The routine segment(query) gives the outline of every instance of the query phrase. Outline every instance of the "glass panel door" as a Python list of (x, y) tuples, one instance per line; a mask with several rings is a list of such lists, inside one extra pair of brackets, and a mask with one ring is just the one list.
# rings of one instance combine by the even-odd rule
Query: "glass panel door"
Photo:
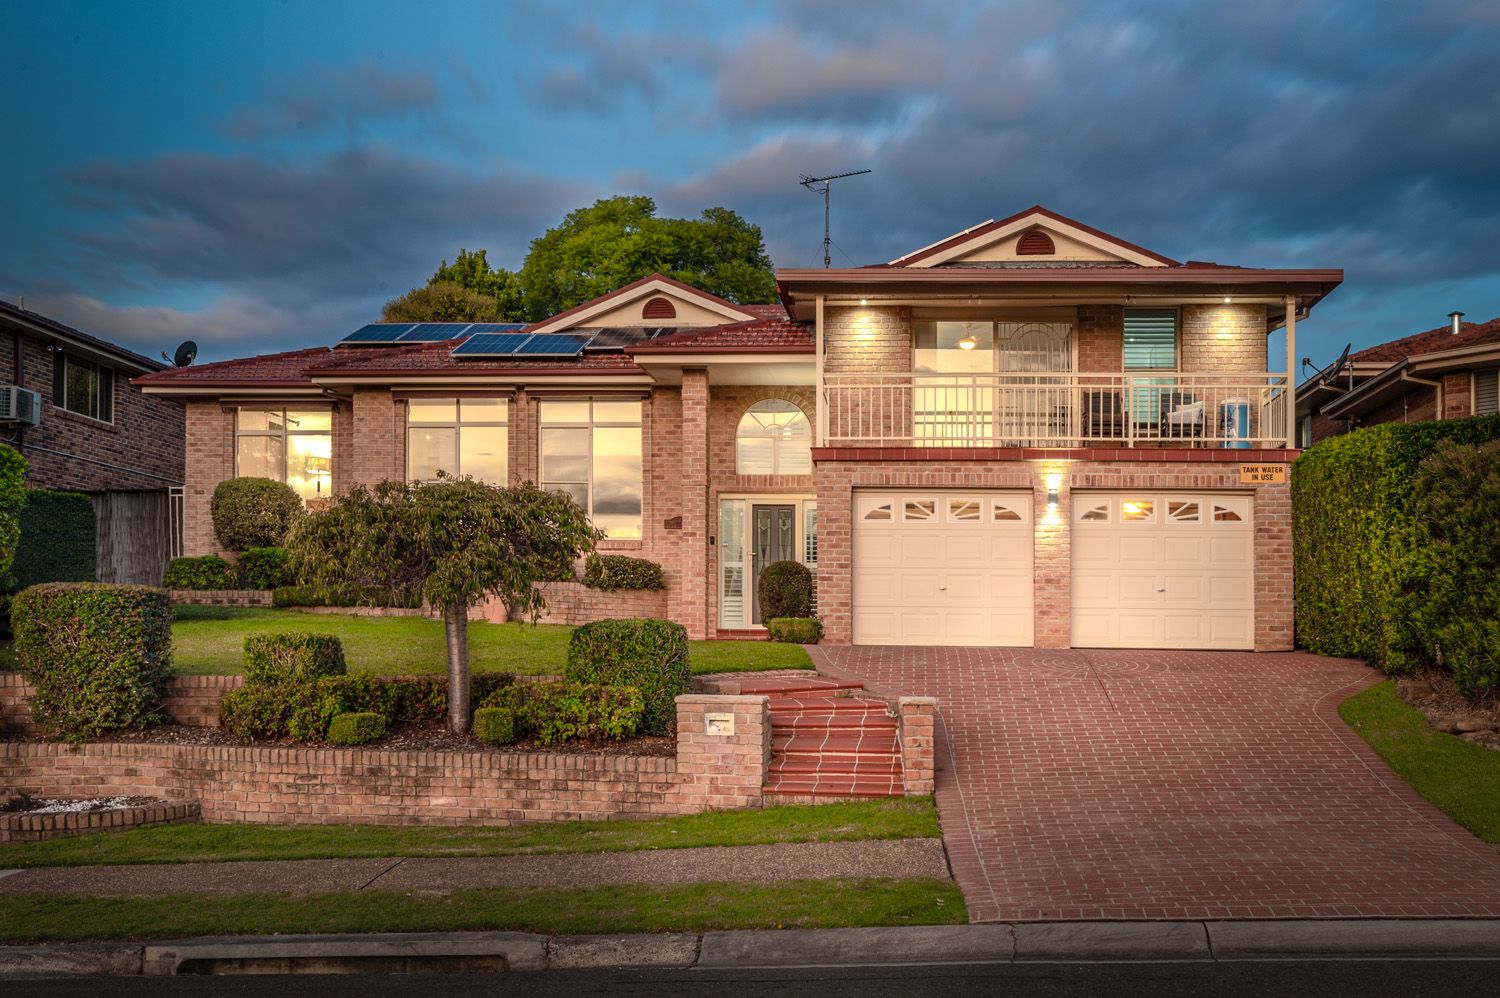
[(766, 567), (778, 561), (798, 560), (795, 539), (795, 507), (789, 504), (757, 505), (752, 507), (752, 624), (763, 624), (758, 601), (758, 588), (761, 575)]
[(1022, 444), (1042, 438), (1070, 437), (1073, 391), (1066, 379), (1050, 376), (1072, 372), (1072, 326), (1068, 322), (998, 322), (998, 358), (1003, 388), (997, 415), (1001, 438), (1006, 442)]

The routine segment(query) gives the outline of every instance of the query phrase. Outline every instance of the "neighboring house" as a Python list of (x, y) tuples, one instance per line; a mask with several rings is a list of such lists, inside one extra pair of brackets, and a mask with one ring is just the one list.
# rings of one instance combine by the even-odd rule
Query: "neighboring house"
[(147, 396), (130, 383), (134, 377), (162, 370), (166, 365), (22, 307), (0, 301), (0, 332), (11, 356), (0, 355), (0, 440), (20, 450), (29, 461), (28, 486), (82, 492), (93, 496), (98, 525), (98, 577), (104, 581), (159, 584), (171, 548), (170, 488), (183, 484), (185, 440), (184, 409), (178, 401)]
[[(1290, 649), (1292, 644), (1290, 500), (1283, 474), (1294, 426), (1287, 388), (1297, 321), (1343, 279), (1341, 270), (1264, 270), (1174, 261), (1041, 208), (975, 227), (890, 263), (866, 268), (779, 271), (780, 305), (736, 305), (656, 275), (528, 327), (368, 325), (334, 346), (160, 372), (137, 379), (144, 390), (188, 403), (187, 541), (190, 554), (215, 550), (207, 502), (217, 482), (240, 473), (286, 479), (313, 504), (360, 481), (432, 478), (440, 469), (570, 491), (609, 535), (600, 548), (655, 559), (667, 569), (670, 613), (695, 637), (760, 633), (755, 578), (772, 561), (795, 558), (815, 569), (826, 640), (838, 643)], [(1287, 367), (1269, 372), (1267, 333), (1286, 326)]]
[(1497, 374), (1500, 370), (1500, 317), (1484, 323), (1462, 323), (1462, 313), (1449, 313), (1450, 324), (1351, 353), (1338, 370), (1329, 370), (1304, 382), (1296, 391), (1300, 441), (1306, 446), (1357, 427), (1390, 422), (1414, 422), (1497, 413)]

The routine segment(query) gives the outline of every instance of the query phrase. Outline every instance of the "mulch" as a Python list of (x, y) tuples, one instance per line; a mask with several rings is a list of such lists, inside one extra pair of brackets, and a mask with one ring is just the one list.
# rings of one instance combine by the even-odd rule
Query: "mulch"
[(1405, 702), (1423, 713), (1433, 728), (1494, 750), (1500, 750), (1500, 698), (1471, 701), (1460, 692), (1449, 673), (1436, 671), (1428, 671), (1398, 679), (1396, 685), (1398, 696)]

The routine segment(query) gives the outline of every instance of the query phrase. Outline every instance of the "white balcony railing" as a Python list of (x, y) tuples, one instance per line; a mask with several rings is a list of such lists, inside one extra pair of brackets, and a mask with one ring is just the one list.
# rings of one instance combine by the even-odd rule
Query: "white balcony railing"
[(1070, 447), (1108, 445), (1125, 446), (1286, 447), (1286, 377), (1276, 373), (1181, 374), (1132, 372), (1128, 373), (824, 374), (823, 399), (825, 446)]

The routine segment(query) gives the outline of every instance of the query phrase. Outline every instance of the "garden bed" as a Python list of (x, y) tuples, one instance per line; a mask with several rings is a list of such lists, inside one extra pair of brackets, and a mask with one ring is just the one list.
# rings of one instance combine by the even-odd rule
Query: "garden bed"
[(1397, 680), (1395, 689), (1402, 700), (1422, 713), (1434, 730), (1451, 735), (1492, 750), (1500, 750), (1500, 699), (1471, 701), (1459, 691), (1451, 675), (1445, 672), (1430, 671)]
[(132, 794), (69, 798), (30, 795), (24, 792), (8, 798), (0, 808), (0, 842), (37, 842), (62, 837), (198, 820), (202, 811), (195, 800), (167, 800), (156, 797)]

